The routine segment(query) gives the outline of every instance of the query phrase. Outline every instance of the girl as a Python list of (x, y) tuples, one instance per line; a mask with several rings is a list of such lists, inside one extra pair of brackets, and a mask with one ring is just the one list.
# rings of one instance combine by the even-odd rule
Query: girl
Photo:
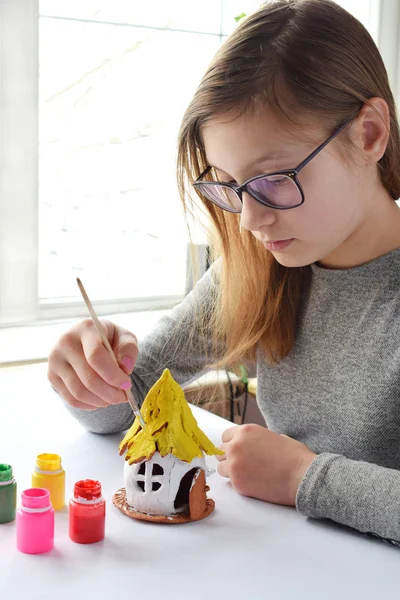
[(258, 402), (269, 429), (251, 424), (228, 429), (223, 436), (219, 474), (230, 479), (237, 492), (270, 502), (296, 506), (299, 512), (317, 518), (327, 518), (394, 541), (400, 540), (400, 333), (400, 210), (395, 201), (400, 195), (400, 142), (394, 102), (383, 63), (371, 36), (357, 20), (330, 0), (280, 0), (268, 3), (242, 22), (216, 55), (185, 114), (179, 135), (178, 179), (185, 208), (191, 213), (195, 196), (208, 213), (213, 230), (214, 263), (189, 296), (145, 339), (138, 354), (136, 336), (108, 322), (103, 322), (121, 367), (114, 365), (89, 321), (83, 321), (61, 338), (49, 357), (49, 380), (79, 420), (91, 431), (108, 434), (129, 428), (133, 418), (122, 391), (132, 385), (127, 375), (139, 375), (143, 394), (167, 366), (182, 385), (211, 366), (232, 365), (248, 357), (257, 360)]

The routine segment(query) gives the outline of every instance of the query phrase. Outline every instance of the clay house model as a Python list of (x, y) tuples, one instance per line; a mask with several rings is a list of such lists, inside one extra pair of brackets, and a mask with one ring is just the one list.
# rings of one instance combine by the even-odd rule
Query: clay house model
[(113, 503), (130, 516), (140, 519), (169, 522), (183, 522), (202, 519), (210, 514), (214, 508), (214, 501), (207, 498), (205, 454), (211, 455), (222, 454), (199, 428), (184, 395), (183, 390), (173, 378), (169, 370), (165, 369), (162, 375), (149, 391), (140, 410), (147, 426), (144, 432), (137, 418), (120, 444), (120, 455), (126, 452), (124, 473), (125, 487), (114, 494)]

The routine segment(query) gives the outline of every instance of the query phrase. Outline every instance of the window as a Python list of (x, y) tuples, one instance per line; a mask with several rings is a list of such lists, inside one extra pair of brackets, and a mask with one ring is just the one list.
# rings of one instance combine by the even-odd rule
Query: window
[(142, 462), (137, 472), (136, 478), (136, 483), (139, 491), (145, 492), (152, 491), (158, 491), (162, 486), (162, 475), (164, 474), (164, 470), (159, 464), (155, 463), (151, 464), (151, 463)]
[[(27, 0), (23, 3), (1, 0), (0, 40), (2, 83), (0, 110), (2, 132), (0, 147), (2, 170), (0, 177), (0, 325), (30, 321), (44, 318), (87, 315), (74, 279), (80, 276), (99, 313), (172, 306), (184, 296), (187, 234), (175, 182), (175, 146), (180, 119), (208, 63), (224, 39), (236, 26), (235, 17), (258, 8), (260, 0), (203, 0), (200, 4), (180, 0), (141, 2), (126, 0)], [(337, 0), (355, 14), (384, 46), (393, 74), (398, 67), (397, 48), (380, 34), (380, 9), (395, 36), (400, 18), (387, 0)]]
[(220, 44), (219, 15), (209, 1), (200, 9), (212, 17), (196, 24), (193, 10), (184, 2), (151, 2), (101, 2), (77, 3), (40, 0), (39, 43), (39, 297), (47, 303), (61, 298), (78, 300), (75, 277), (82, 277), (94, 300), (144, 298), (156, 300), (157, 296), (182, 297), (185, 283), (187, 234), (175, 181), (175, 148), (180, 119), (202, 73)]

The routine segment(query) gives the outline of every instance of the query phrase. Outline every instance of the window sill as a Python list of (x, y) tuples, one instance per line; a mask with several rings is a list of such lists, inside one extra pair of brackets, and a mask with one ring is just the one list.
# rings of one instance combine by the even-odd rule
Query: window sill
[[(0, 367), (42, 362), (46, 362), (49, 352), (61, 335), (69, 329), (76, 323), (78, 319), (71, 319), (60, 322), (39, 321), (28, 325), (0, 329)], [(171, 310), (158, 310), (156, 311), (149, 311), (115, 314), (102, 316), (101, 318), (108, 319), (121, 326), (135, 333), (139, 340), (149, 332), (162, 315), (168, 314)]]

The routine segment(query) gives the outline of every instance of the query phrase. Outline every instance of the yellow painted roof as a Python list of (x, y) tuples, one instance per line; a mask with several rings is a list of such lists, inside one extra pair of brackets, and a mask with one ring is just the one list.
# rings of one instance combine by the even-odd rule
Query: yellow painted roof
[(147, 433), (143, 431), (137, 417), (120, 444), (120, 455), (127, 451), (125, 459), (131, 464), (149, 460), (156, 450), (163, 456), (171, 453), (183, 461), (190, 462), (196, 457), (202, 457), (204, 453), (209, 455), (224, 454), (208, 438), (200, 429), (185, 398), (183, 390), (173, 378), (169, 370), (165, 369), (161, 377), (153, 386), (148, 393), (141, 408), (141, 412), (146, 424)]

